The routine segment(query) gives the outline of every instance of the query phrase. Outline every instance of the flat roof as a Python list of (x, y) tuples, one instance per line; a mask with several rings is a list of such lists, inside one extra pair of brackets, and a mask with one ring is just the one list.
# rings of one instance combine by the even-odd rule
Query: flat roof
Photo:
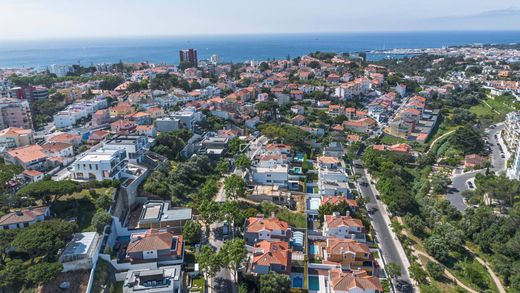
[(76, 233), (71, 241), (67, 245), (65, 249), (62, 254), (63, 256), (68, 255), (82, 255), (87, 253), (90, 247), (95, 243), (98, 238), (98, 234), (95, 232), (85, 232), (83, 233)]

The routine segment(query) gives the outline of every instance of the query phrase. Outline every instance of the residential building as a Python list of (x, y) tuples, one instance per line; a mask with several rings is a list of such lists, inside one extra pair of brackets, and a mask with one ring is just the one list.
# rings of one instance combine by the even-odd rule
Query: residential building
[(174, 265), (172, 266), (167, 266), (156, 269), (149, 269), (129, 270), (126, 275), (123, 286), (123, 293), (138, 293), (142, 292), (151, 293), (163, 293), (182, 292), (183, 272), (181, 265)]
[(13, 127), (10, 127), (0, 131), (0, 147), (5, 147), (3, 148), (9, 149), (29, 145), (34, 144), (34, 138), (32, 129), (25, 129)]
[(29, 145), (13, 149), (12, 149), (4, 153), (4, 160), (6, 164), (20, 165), (26, 170), (36, 170), (43, 171), (50, 166), (50, 162), (47, 161), (48, 157), (43, 151), (42, 147), (38, 145)]
[(198, 65), (198, 61), (197, 50), (192, 48), (188, 49), (184, 49), (179, 51), (180, 64), (181, 63), (186, 63), (190, 65), (192, 67), (197, 67)]
[(287, 186), (288, 182), (288, 164), (283, 164), (267, 167), (253, 167), (253, 181), (259, 184), (266, 185), (275, 185), (283, 187)]
[(186, 222), (192, 218), (192, 212), (191, 208), (172, 208), (169, 202), (163, 201), (148, 201), (143, 205), (137, 227), (138, 229), (147, 228), (149, 229), (154, 228), (167, 228), (169, 231), (172, 230), (178, 233), (182, 232), (182, 230)]
[(1, 98), (0, 101), (0, 129), (4, 129), (10, 127), (14, 127), (28, 129), (33, 129), (33, 124), (32, 117), (30, 108), (28, 100), (23, 100), (11, 98)]
[(130, 236), (130, 242), (126, 250), (127, 256), (131, 263), (154, 262), (164, 265), (182, 264), (184, 256), (184, 250), (183, 235), (176, 235), (170, 231), (159, 229), (150, 229), (140, 233), (135, 233)]
[(84, 232), (74, 234), (73, 238), (66, 246), (59, 258), (59, 260), (63, 266), (63, 272), (83, 270), (90, 270), (95, 262), (97, 261), (99, 246), (101, 241), (99, 234), (95, 232)]
[(378, 277), (374, 276), (370, 276), (366, 271), (352, 271), (344, 272), (340, 269), (333, 269), (329, 271), (328, 278), (328, 282), (326, 282), (326, 288), (324, 288), (325, 292), (336, 293), (380, 293), (384, 292), (383, 288)]
[(44, 179), (44, 173), (41, 172), (36, 170), (26, 170), (22, 172), (23, 177), (29, 182), (36, 182), (40, 181)]
[(345, 154), (344, 149), (341, 143), (337, 142), (330, 142), (328, 145), (323, 148), (323, 156), (326, 156), (338, 158), (342, 158)]
[(164, 117), (162, 118), (158, 118), (155, 120), (155, 124), (158, 132), (167, 132), (174, 131), (180, 129), (180, 119), (178, 119), (170, 117)]
[(58, 142), (67, 143), (72, 145), (76, 147), (80, 146), (82, 143), (82, 139), (81, 135), (77, 134), (67, 133), (61, 133), (56, 135), (55, 135), (46, 140), (48, 141), (46, 142)]
[(128, 135), (133, 132), (136, 128), (136, 123), (132, 121), (126, 119), (122, 119), (111, 123), (110, 125), (111, 127), (111, 132), (122, 135)]
[(143, 160), (144, 152), (148, 149), (149, 145), (148, 139), (146, 136), (138, 135), (117, 135), (104, 142), (104, 149), (111, 150), (125, 150), (126, 155), (126, 159), (130, 162), (135, 164), (139, 163)]
[(246, 220), (245, 227), (245, 237), (246, 241), (249, 245), (253, 245), (253, 244), (263, 240), (272, 241), (270, 240), (279, 241), (284, 241), (288, 242), (292, 235), (292, 231), (287, 222), (282, 221), (272, 215), (270, 218), (266, 218), (262, 215), (260, 215), (256, 217), (251, 217)]
[(350, 215), (342, 216), (338, 213), (334, 213), (333, 215), (324, 215), (323, 229), (322, 230), (323, 236), (330, 237), (348, 239), (353, 239), (358, 241), (365, 242), (366, 231), (364, 225), (360, 219), (352, 218)]
[(194, 129), (195, 124), (203, 120), (204, 119), (204, 115), (200, 112), (199, 112), (194, 108), (186, 108), (184, 109), (176, 112), (172, 114), (172, 117), (181, 121), (184, 127), (190, 130)]
[(292, 253), (287, 242), (281, 241), (270, 241), (262, 240), (254, 245), (251, 272), (258, 274), (266, 274), (270, 272), (273, 272), (290, 275), (291, 271), (291, 257)]
[(42, 206), (40, 207), (28, 208), (8, 213), (1, 217), (0, 218), (0, 230), (10, 230), (22, 228), (27, 227), (36, 223), (44, 220), (50, 216), (50, 208), (46, 206)]
[(362, 269), (372, 273), (374, 268), (373, 257), (367, 244), (350, 239), (344, 239), (329, 237), (326, 240), (326, 246), (324, 250), (324, 260), (326, 261), (340, 264), (343, 270), (355, 270)]
[(40, 147), (42, 147), (42, 151), (49, 157), (70, 157), (74, 156), (74, 152), (73, 147), (71, 144), (60, 142), (47, 142)]
[(81, 154), (73, 164), (71, 171), (73, 179), (81, 181), (86, 180), (98, 180), (96, 181), (121, 179), (127, 167), (126, 158), (126, 151), (123, 149), (105, 149), (101, 148), (93, 151), (89, 151)]

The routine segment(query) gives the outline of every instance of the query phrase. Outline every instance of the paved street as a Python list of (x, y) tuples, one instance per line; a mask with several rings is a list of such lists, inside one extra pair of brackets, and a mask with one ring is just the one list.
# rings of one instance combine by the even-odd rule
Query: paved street
[[(227, 269), (221, 269), (216, 275), (216, 276), (210, 279), (209, 286), (209, 292), (222, 293), (235, 292), (234, 288), (233, 279), (232, 273)], [(210, 225), (210, 231), (209, 244), (213, 247), (218, 251), (221, 249), (224, 243), (222, 236), (222, 232), (223, 222), (218, 222)]]
[[(446, 197), (455, 208), (460, 211), (463, 212), (467, 207), (462, 195), (462, 191), (469, 189), (468, 181), (472, 182), (474, 187), (474, 179), (477, 173), (485, 173), (485, 170), (472, 171), (462, 174), (463, 169), (458, 169), (454, 171), (454, 175), (452, 178), (452, 183), (449, 188)], [(499, 140), (495, 138), (495, 135), (500, 138), (499, 132), (504, 128), (503, 124), (499, 124), (494, 128), (487, 129), (487, 139), (490, 145), (492, 151), (490, 155), (492, 166), (490, 169), (498, 174), (504, 172), (506, 168), (506, 159), (508, 154), (501, 152), (499, 145)], [(502, 149), (506, 152), (506, 147), (502, 144)]]
[[(402, 268), (402, 275), (399, 279), (400, 284), (412, 284), (406, 268), (410, 265), (402, 248), (398, 240), (394, 239), (391, 228), (385, 219), (386, 212), (381, 204), (377, 199), (372, 188), (371, 184), (359, 184), (360, 191), (364, 197), (368, 198), (367, 209), (371, 212), (370, 217), (381, 249), (386, 263), (396, 263)], [(357, 183), (370, 182), (367, 178), (364, 169), (359, 167), (355, 167), (354, 170), (360, 176)], [(400, 292), (411, 292), (411, 285), (408, 285), (410, 289), (398, 290)], [(361, 165), (361, 160), (355, 161), (355, 165)]]

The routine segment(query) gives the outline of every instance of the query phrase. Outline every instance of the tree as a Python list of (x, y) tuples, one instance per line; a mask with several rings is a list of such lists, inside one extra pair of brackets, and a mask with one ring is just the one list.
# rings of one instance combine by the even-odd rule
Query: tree
[(443, 194), (446, 190), (448, 186), (451, 182), (450, 178), (445, 174), (444, 174), (437, 173), (432, 176), (431, 183), (433, 190), (436, 194)]
[(97, 209), (106, 210), (112, 205), (112, 199), (107, 195), (101, 195), (103, 196), (99, 196), (95, 201), (95, 205)]
[(178, 160), (180, 157), (180, 153), (185, 146), (185, 142), (184, 141), (177, 132), (162, 132), (157, 136), (156, 140), (156, 144), (153, 149), (153, 151), (166, 157), (171, 160)]
[(205, 281), (209, 278), (214, 277), (218, 271), (220, 271), (222, 264), (220, 257), (210, 246), (204, 245), (195, 256), (195, 258), (200, 268), (205, 274)]
[(16, 230), (6, 230), (2, 229), (4, 230), (0, 230), (0, 265), (4, 265), (5, 263), (6, 258), (7, 254), (7, 249), (11, 248), (11, 243), (14, 239), (16, 234)]
[(285, 275), (279, 274), (272, 271), (267, 274), (260, 275), (260, 293), (286, 293), (290, 292), (291, 288), (291, 282), (289, 277)]
[(229, 164), (227, 160), (223, 159), (222, 159), (217, 163), (216, 170), (219, 174), (220, 175), (227, 173), (229, 169)]
[(420, 284), (426, 284), (427, 282), (427, 274), (418, 263), (414, 262), (415, 263), (411, 264), (409, 268), (410, 276)]
[(60, 220), (48, 220), (46, 221), (40, 222), (23, 229), (17, 233), (12, 243), (12, 245), (19, 251), (27, 253), (31, 259), (31, 263), (33, 263), (36, 256), (54, 256), (59, 249), (63, 248), (66, 243), (71, 237), (76, 226), (74, 224)]
[(239, 197), (245, 197), (247, 189), (247, 185), (244, 179), (236, 174), (232, 174), (231, 176), (227, 177), (224, 181), (224, 188), (225, 194), (228, 199), (236, 199)]
[(458, 128), (450, 137), (449, 142), (454, 148), (461, 151), (465, 154), (478, 154), (483, 152), (484, 148), (484, 143), (479, 132), (470, 125), (466, 125), (466, 126)]
[(245, 242), (243, 239), (235, 238), (226, 242), (225, 242), (221, 249), (219, 253), (222, 255), (221, 258), (226, 267), (234, 272), (234, 276), (235, 284), (238, 280), (237, 276), (238, 272), (238, 268), (240, 267), (242, 262), (247, 255), (247, 251), (245, 247)]
[(31, 183), (25, 186), (18, 190), (17, 195), (21, 197), (32, 197), (37, 200), (42, 200), (46, 202), (50, 201), (51, 196), (54, 196), (54, 202), (61, 197), (61, 196), (71, 194), (82, 190), (82, 186), (77, 182), (71, 181), (72, 180), (54, 181), (49, 179)]
[(440, 280), (443, 278), (444, 274), (444, 268), (442, 265), (432, 261), (428, 261), (426, 265), (426, 269), (429, 275), (435, 280)]
[(449, 248), (447, 244), (445, 243), (444, 238), (439, 235), (433, 235), (426, 239), (424, 243), (427, 252), (435, 258), (441, 262), (447, 262), (449, 258)]
[(218, 203), (214, 201), (210, 200), (204, 200), (199, 203), (199, 205), (197, 209), (201, 218), (201, 221), (204, 222), (206, 235), (209, 235), (209, 225), (219, 220), (221, 216)]
[(18, 259), (13, 259), (8, 262), (4, 267), (0, 269), (0, 289), (9, 288), (13, 289), (13, 292), (18, 292), (24, 283), (26, 276), (26, 265), (22, 260)]
[(235, 166), (240, 169), (242, 170), (250, 168), (252, 163), (251, 162), (251, 161), (246, 155), (242, 154), (235, 159)]
[(400, 276), (401, 276), (401, 268), (398, 264), (394, 263), (388, 263), (385, 267), (385, 269), (389, 277), (395, 279)]
[(102, 233), (104, 229), (105, 226), (110, 224), (112, 220), (111, 216), (107, 211), (103, 210), (97, 210), (93, 217), (92, 218), (91, 223), (98, 233)]
[(194, 244), (200, 242), (201, 238), (201, 227), (199, 223), (195, 221), (191, 220), (188, 220), (185, 224), (183, 228), (183, 237), (185, 241), (189, 244)]
[(236, 137), (234, 137), (234, 138), (230, 140), (228, 149), (231, 154), (235, 155), (239, 153), (240, 151), (240, 146), (243, 142), (240, 138)]
[(27, 275), (26, 277), (29, 282), (36, 285), (44, 284), (49, 282), (55, 278), (63, 269), (63, 265), (59, 262), (54, 262), (50, 263), (46, 262), (40, 262), (40, 263), (27, 267)]

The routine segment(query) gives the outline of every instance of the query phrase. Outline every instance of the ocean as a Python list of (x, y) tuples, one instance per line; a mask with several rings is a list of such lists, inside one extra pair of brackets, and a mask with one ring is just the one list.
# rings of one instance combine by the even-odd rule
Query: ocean
[[(152, 63), (162, 63), (175, 64), (179, 62), (179, 49), (188, 48), (197, 48), (199, 59), (208, 59), (213, 54), (219, 55), (219, 62), (242, 62), (248, 60), (285, 59), (288, 55), (292, 58), (315, 51), (336, 52), (355, 52), (399, 48), (420, 48), (475, 44), (479, 43), (492, 44), (520, 43), (520, 31), (467, 31), (465, 32), (414, 32), (392, 33), (324, 33), (302, 34), (252, 35), (186, 36), (158, 37), (108, 38), (39, 40), (29, 41), (0, 41), (0, 68), (15, 68), (26, 67), (45, 68), (52, 64), (79, 64), (86, 66), (93, 64), (106, 63), (148, 61)], [(373, 60), (387, 57), (383, 55), (369, 55), (368, 58)]]

